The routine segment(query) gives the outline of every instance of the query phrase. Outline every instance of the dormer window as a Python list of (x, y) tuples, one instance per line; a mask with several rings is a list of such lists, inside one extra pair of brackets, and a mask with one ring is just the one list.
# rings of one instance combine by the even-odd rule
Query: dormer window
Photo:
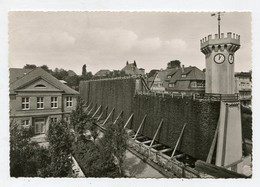
[(173, 83), (169, 83), (169, 87), (172, 88), (176, 85)]
[(184, 78), (186, 77), (186, 74), (182, 74), (181, 77)]
[(34, 87), (36, 88), (46, 88), (46, 86), (42, 84), (39, 84)]
[(166, 77), (170, 79), (171, 77), (171, 75), (169, 75)]

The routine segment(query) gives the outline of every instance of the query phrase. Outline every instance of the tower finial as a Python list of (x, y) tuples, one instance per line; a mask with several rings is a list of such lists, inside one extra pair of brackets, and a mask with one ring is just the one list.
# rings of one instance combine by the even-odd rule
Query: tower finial
[(215, 16), (219, 17), (217, 18), (218, 22), (218, 38), (220, 38), (220, 26), (221, 16), (226, 12), (219, 12), (215, 13), (212, 13), (211, 16)]

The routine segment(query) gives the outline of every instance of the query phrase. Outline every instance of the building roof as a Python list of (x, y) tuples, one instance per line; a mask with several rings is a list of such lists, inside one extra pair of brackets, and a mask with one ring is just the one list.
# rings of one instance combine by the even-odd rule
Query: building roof
[(28, 73), (34, 69), (28, 69), (14, 68), (10, 68), (9, 71), (10, 72), (9, 77), (9, 82), (10, 84), (24, 76)]
[(144, 69), (142, 68), (139, 69), (139, 67), (138, 69), (136, 63), (127, 63), (126, 66), (121, 70), (124, 71), (126, 74), (131, 75), (144, 75)]
[(110, 70), (108, 70), (102, 69), (104, 70), (100, 70), (94, 75), (97, 76), (105, 76), (110, 73)]
[[(196, 67), (195, 66), (191, 66), (189, 67), (184, 67), (183, 69), (183, 67), (179, 69), (173, 75), (170, 80), (170, 83), (175, 83), (176, 81), (191, 80), (205, 80), (205, 73)], [(185, 77), (181, 76), (183, 75), (187, 75)]]
[[(10, 94), (15, 94), (15, 90), (21, 88), (19, 87), (25, 86), (37, 79), (41, 78), (52, 84), (52, 85), (61, 90), (65, 93), (68, 94), (79, 94), (77, 91), (64, 84), (59, 80), (50, 74), (39, 67), (37, 67), (18, 79), (12, 82), (10, 82)], [(14, 73), (18, 70), (14, 70), (13, 72), (13, 68), (10, 68), (10, 76), (10, 78), (16, 76), (12, 75)]]
[[(170, 90), (190, 90), (190, 81), (194, 80), (205, 81), (205, 72), (201, 71), (201, 70), (194, 66), (189, 66), (191, 67), (183, 67), (177, 70), (178, 71), (174, 74), (173, 75), (170, 80), (169, 83), (173, 83), (176, 85)], [(196, 89), (198, 88), (193, 88)], [(186, 76), (183, 76), (184, 75)]]

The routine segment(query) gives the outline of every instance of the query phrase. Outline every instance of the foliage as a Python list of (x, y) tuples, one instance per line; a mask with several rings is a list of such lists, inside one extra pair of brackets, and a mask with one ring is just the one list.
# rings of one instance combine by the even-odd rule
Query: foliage
[(123, 127), (123, 123), (124, 122), (120, 121), (115, 124), (108, 124), (108, 126), (107, 130), (104, 134), (104, 136), (101, 140), (101, 145), (103, 152), (103, 154), (107, 154), (108, 158), (112, 156), (114, 160), (114, 162), (117, 166), (117, 172), (113, 173), (117, 175), (117, 176), (114, 177), (121, 177), (123, 176), (123, 172), (122, 168), (124, 156), (125, 156), (125, 152), (127, 147), (127, 135), (124, 128)]
[(248, 108), (244, 107), (241, 104), (241, 112), (242, 128), (242, 132), (243, 138), (247, 139), (252, 140), (252, 110)]
[(169, 61), (171, 62), (167, 63), (167, 67), (168, 69), (175, 68), (180, 68), (180, 66), (181, 62), (178, 60), (172, 60), (174, 61)]
[(22, 68), (25, 69), (35, 69), (37, 66), (33, 64), (27, 64)]
[[(120, 122), (114, 125), (110, 124), (110, 128), (104, 132), (104, 137), (95, 142), (88, 139), (83, 135), (79, 137), (77, 142), (74, 143), (74, 155), (82, 169), (84, 173), (87, 177), (120, 177), (124, 176), (122, 169), (122, 165), (125, 152), (126, 148), (126, 134)], [(92, 127), (90, 126), (87, 128), (92, 128), (96, 126), (92, 122)], [(92, 136), (93, 132), (97, 132), (92, 130)]]
[(49, 175), (47, 176), (58, 177), (65, 177), (72, 173), (72, 160), (70, 155), (71, 153), (71, 149), (72, 143), (70, 137), (70, 132), (67, 123), (63, 121), (59, 121), (57, 122), (52, 122), (50, 125), (48, 133), (49, 148), (51, 157), (51, 162), (49, 166)]
[(23, 128), (23, 127), (16, 124), (13, 124), (10, 128), (10, 175), (13, 177), (34, 177), (39, 176), (39, 171), (43, 170), (47, 165), (47, 160), (49, 160), (45, 158), (42, 153), (47, 151), (48, 150), (44, 148), (39, 146), (36, 142), (31, 142), (30, 139), (31, 137), (30, 132), (27, 128)]

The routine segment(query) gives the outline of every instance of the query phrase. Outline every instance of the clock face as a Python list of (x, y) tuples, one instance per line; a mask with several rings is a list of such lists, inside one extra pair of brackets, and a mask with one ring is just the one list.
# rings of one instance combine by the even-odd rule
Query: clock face
[(233, 64), (234, 60), (234, 57), (231, 53), (228, 57), (228, 60), (230, 64)]
[(221, 64), (222, 63), (225, 61), (225, 56), (221, 53), (219, 53), (214, 56), (214, 60), (217, 64)]

